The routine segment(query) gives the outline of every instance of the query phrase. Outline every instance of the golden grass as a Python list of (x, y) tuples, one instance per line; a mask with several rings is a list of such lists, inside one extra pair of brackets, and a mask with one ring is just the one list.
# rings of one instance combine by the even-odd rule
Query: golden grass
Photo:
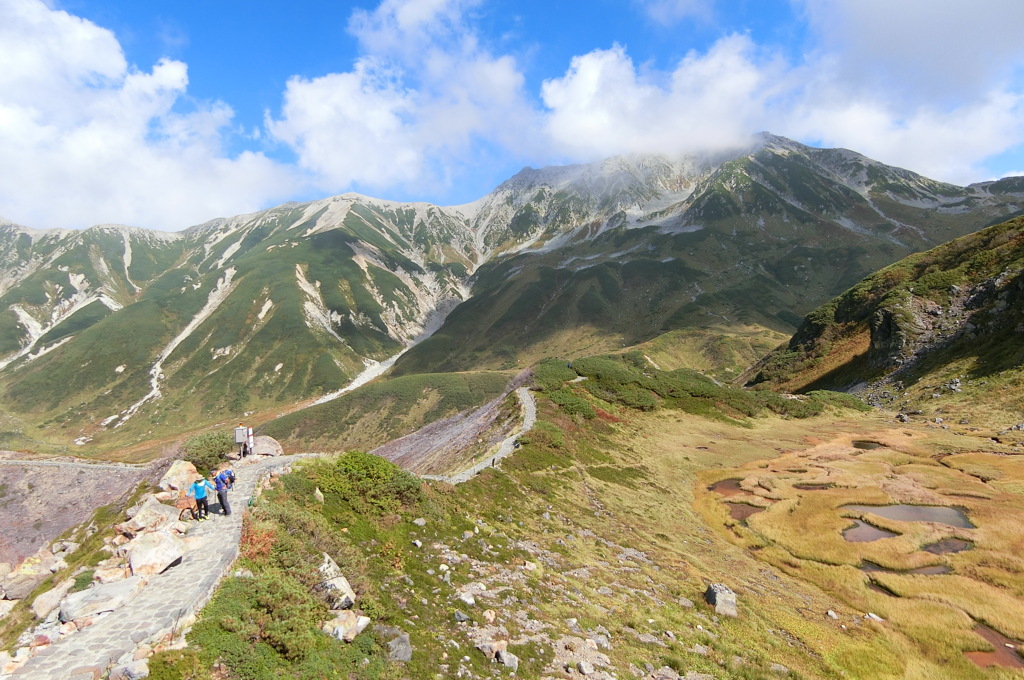
[[(978, 668), (962, 656), (963, 651), (984, 648), (986, 643), (971, 631), (978, 620), (1009, 636), (1024, 640), (1024, 519), (1019, 490), (1024, 484), (1024, 458), (972, 451), (947, 455), (953, 445), (947, 433), (904, 428), (875, 431), (866, 436), (839, 431), (829, 440), (812, 440), (813, 447), (790, 450), (774, 458), (701, 473), (695, 508), (737, 546), (756, 547), (755, 555), (791, 575), (811, 582), (862, 611), (871, 611), (888, 620), (884, 627), (893, 642), (904, 636), (908, 647), (904, 677), (982, 677)], [(892, 521), (869, 511), (855, 512), (840, 507), (851, 503), (873, 505), (900, 503), (962, 507), (976, 528), (959, 528), (940, 523)], [(759, 497), (758, 489), (770, 488), (777, 501), (742, 524), (729, 518), (721, 497), (705, 488), (716, 480), (738, 478), (742, 489)], [(861, 543), (846, 542), (841, 533), (855, 517), (900, 535), (892, 538)], [(944, 576), (878, 572), (867, 574), (856, 567), (867, 561), (895, 571), (944, 564), (955, 572)], [(972, 550), (936, 556), (920, 548), (950, 536), (974, 542)], [(881, 442), (887, 447), (861, 451), (851, 446), (859, 438)], [(795, 484), (832, 484), (830, 488), (817, 490), (797, 489)], [(872, 581), (899, 596), (894, 597), (868, 588)]]

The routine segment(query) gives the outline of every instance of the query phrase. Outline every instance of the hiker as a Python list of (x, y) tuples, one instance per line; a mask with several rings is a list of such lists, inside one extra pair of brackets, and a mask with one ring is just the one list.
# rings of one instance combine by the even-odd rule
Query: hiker
[(209, 513), (209, 507), (208, 503), (207, 490), (215, 490), (215, 487), (203, 477), (199, 477), (194, 481), (186, 495), (186, 496), (195, 498), (197, 506), (196, 516), (199, 521), (207, 520)]
[(231, 515), (231, 509), (228, 500), (228, 491), (233, 485), (235, 477), (232, 471), (228, 468), (218, 473), (214, 479), (216, 491), (223, 515)]

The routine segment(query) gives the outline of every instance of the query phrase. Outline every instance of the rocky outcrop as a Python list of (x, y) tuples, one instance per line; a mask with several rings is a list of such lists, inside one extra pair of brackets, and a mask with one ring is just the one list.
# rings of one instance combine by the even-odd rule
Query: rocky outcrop
[(351, 608), (356, 603), (356, 595), (337, 564), (328, 554), (323, 553), (323, 561), (318, 570), (322, 580), (314, 587), (314, 591), (321, 593), (326, 599), (330, 608), (334, 610), (343, 610)]

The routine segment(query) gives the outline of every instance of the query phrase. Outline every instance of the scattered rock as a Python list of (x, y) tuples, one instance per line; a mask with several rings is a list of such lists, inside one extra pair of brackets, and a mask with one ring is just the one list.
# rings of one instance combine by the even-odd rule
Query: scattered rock
[(426, 525), (427, 521), (425, 518), (420, 517), (412, 521), (417, 526), (422, 527)]
[(469, 616), (460, 610), (455, 610), (454, 617), (455, 621), (460, 622), (467, 622), (471, 620)]
[(459, 595), (458, 599), (468, 606), (473, 606), (477, 603), (473, 594), (468, 592), (464, 592)]
[(790, 669), (786, 666), (778, 663), (773, 663), (769, 666), (769, 670), (774, 673), (779, 674), (785, 675), (790, 673)]
[(575, 665), (579, 673), (586, 676), (594, 674), (596, 669), (591, 663), (585, 660), (581, 660)]
[(314, 491), (313, 495), (316, 501), (321, 504), (325, 504), (325, 498), (321, 490), (317, 486)]
[(828, 610), (826, 614), (829, 618), (834, 620), (838, 620), (839, 616), (836, 612), (832, 610)]

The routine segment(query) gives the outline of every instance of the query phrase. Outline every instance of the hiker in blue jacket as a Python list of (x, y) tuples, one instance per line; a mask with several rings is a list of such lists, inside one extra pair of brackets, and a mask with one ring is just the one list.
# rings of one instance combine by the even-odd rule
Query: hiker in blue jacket
[(229, 469), (225, 469), (216, 475), (214, 479), (217, 494), (221, 509), (222, 514), (227, 515), (231, 515), (231, 509), (228, 500), (228, 490), (233, 486), (234, 478), (233, 472)]
[(200, 521), (207, 519), (209, 514), (209, 507), (208, 503), (207, 490), (216, 490), (204, 477), (200, 477), (194, 481), (186, 495), (195, 498), (197, 506), (197, 519)]

